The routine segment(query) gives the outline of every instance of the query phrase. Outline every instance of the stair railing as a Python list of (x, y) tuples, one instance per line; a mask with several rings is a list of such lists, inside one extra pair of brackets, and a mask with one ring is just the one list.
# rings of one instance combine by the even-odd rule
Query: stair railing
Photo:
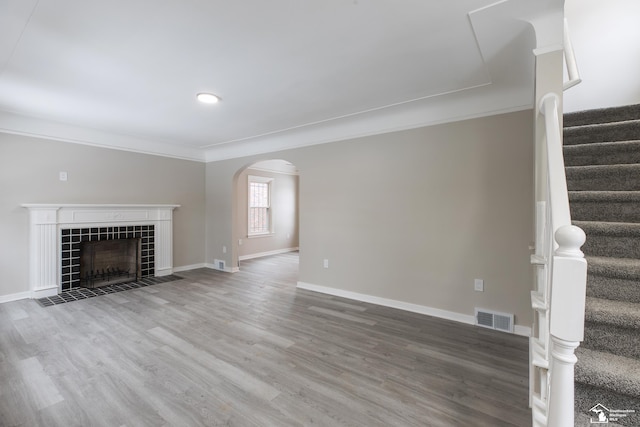
[(574, 353), (583, 337), (587, 263), (580, 248), (585, 240), (585, 235), (581, 228), (571, 225), (567, 186), (562, 148), (562, 137), (559, 113), (559, 97), (553, 93), (548, 93), (540, 98), (539, 111), (544, 118), (543, 131), (537, 141), (536, 182), (544, 188), (536, 189), (536, 244), (532, 262), (536, 267), (536, 284), (531, 296), (534, 313), (534, 325), (530, 342), (530, 403), (532, 410), (532, 419), (534, 427), (565, 427), (574, 425), (574, 366), (577, 360)]
[(571, 40), (569, 32), (568, 23), (566, 19), (564, 19), (564, 55), (567, 72), (569, 80), (563, 84), (563, 90), (566, 90), (582, 82), (580, 75), (577, 65), (576, 59)]

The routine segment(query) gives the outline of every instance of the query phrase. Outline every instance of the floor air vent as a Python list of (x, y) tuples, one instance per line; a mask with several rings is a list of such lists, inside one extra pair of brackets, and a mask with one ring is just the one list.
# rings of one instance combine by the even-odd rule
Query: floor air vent
[(492, 329), (513, 333), (514, 315), (476, 308), (475, 311), (476, 325)]

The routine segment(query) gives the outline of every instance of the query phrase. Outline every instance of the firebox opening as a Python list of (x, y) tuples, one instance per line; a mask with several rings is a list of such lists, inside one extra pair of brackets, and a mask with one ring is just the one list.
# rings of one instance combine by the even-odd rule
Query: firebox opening
[(141, 276), (141, 238), (122, 239), (91, 241), (82, 242), (80, 248), (80, 286), (92, 288), (124, 282), (137, 281)]

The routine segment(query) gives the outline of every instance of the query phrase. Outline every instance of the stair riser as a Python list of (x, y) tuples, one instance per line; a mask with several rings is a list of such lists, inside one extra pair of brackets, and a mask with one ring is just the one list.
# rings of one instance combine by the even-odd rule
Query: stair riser
[(592, 274), (588, 274), (587, 281), (587, 296), (618, 301), (623, 301), (636, 303), (640, 303), (640, 281), (624, 279), (613, 278)]
[(624, 258), (640, 258), (640, 239), (636, 236), (627, 236), (593, 235), (587, 234), (587, 239), (581, 250), (588, 256), (598, 256)]
[(585, 338), (582, 344), (585, 348), (601, 351), (613, 353), (617, 355), (633, 358), (640, 358), (640, 331), (637, 329), (629, 329), (605, 324), (590, 322), (585, 322)]
[(632, 167), (609, 167), (587, 168), (567, 168), (566, 172), (568, 191), (640, 191), (640, 167)]
[(571, 201), (570, 206), (572, 220), (579, 221), (594, 221), (617, 222), (633, 222), (640, 223), (640, 205), (636, 202), (600, 202), (578, 201)]
[[(616, 421), (619, 425), (628, 426), (640, 426), (640, 398), (614, 392), (610, 390), (591, 386), (583, 383), (576, 377), (575, 394), (575, 407), (576, 411), (592, 416), (595, 414), (588, 412), (592, 407), (599, 403), (607, 408), (620, 410), (627, 409), (635, 409), (636, 413), (630, 413), (628, 417)], [(603, 425), (612, 425), (610, 424), (591, 424), (594, 426)]]
[(564, 125), (565, 127), (614, 122), (640, 119), (640, 104), (627, 106), (613, 107), (604, 109), (590, 110), (565, 114), (564, 117)]
[(627, 141), (640, 139), (640, 121), (627, 122), (594, 126), (575, 127), (571, 128), (565, 128), (563, 132), (563, 140), (565, 145), (586, 144), (598, 142)]
[(635, 164), (640, 163), (640, 141), (632, 142), (619, 142), (612, 144), (596, 144), (570, 145), (564, 147), (564, 160), (566, 166), (606, 165), (623, 164)]

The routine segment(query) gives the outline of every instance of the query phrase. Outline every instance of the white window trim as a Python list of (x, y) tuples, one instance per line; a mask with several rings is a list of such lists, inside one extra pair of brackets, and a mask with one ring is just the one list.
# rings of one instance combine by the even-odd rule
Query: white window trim
[[(275, 234), (274, 229), (272, 200), (273, 184), (274, 178), (272, 177), (257, 176), (253, 175), (248, 175), (247, 186), (247, 238), (266, 237)], [(249, 200), (251, 192), (251, 182), (264, 183), (269, 184), (269, 205), (268, 209), (269, 215), (269, 231), (263, 232), (257, 232), (251, 233), (250, 228), (251, 208)]]

